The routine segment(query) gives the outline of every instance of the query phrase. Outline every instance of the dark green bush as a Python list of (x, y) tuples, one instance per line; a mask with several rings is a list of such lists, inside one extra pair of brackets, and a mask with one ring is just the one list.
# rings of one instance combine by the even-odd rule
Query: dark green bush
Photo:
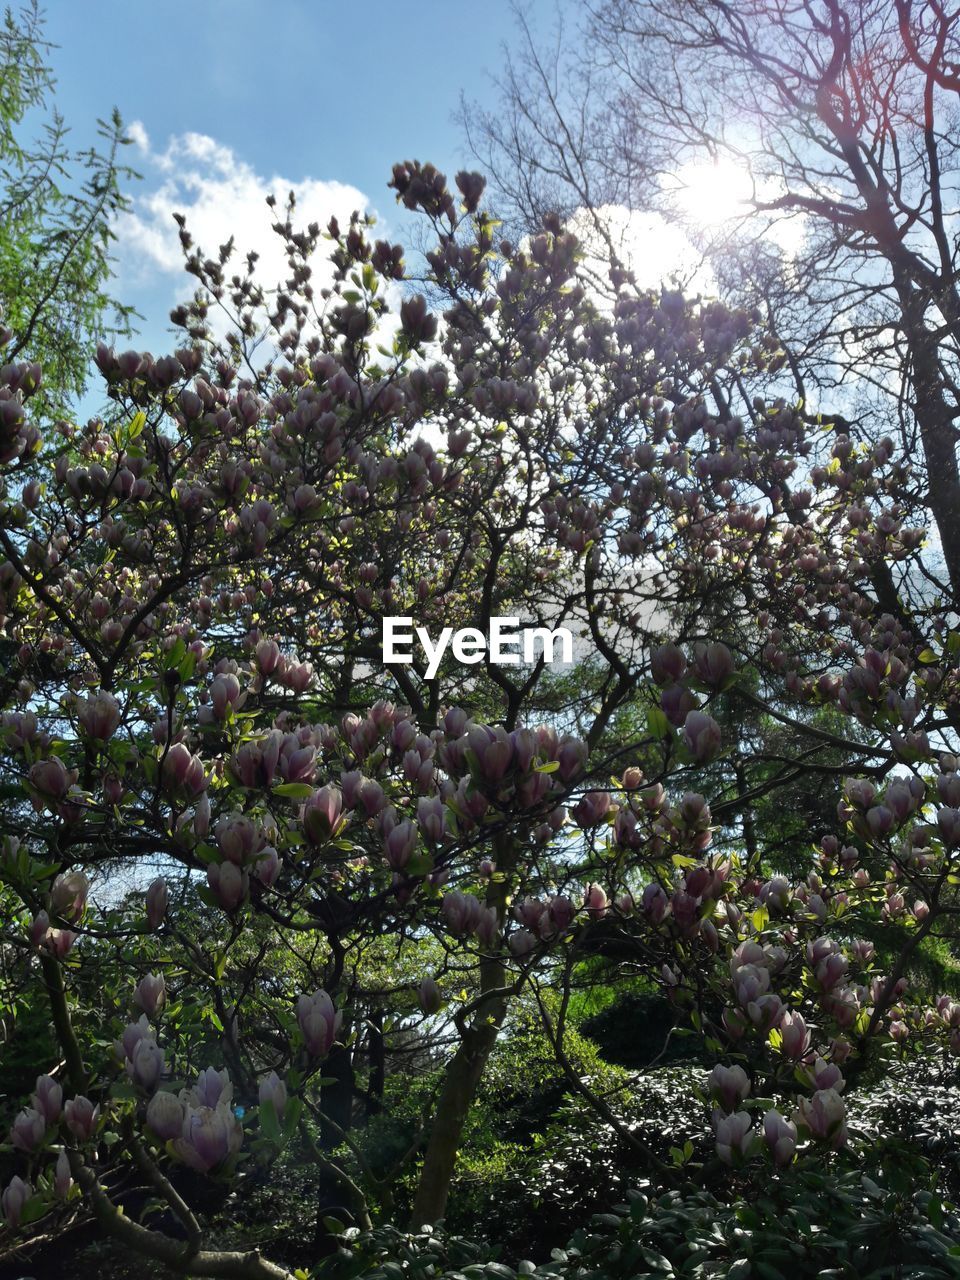
[(430, 1233), (409, 1237), (390, 1229), (345, 1239), (339, 1253), (315, 1273), (319, 1280), (462, 1280), (466, 1277), (497, 1277), (502, 1280), (531, 1275), (546, 1280), (649, 1280), (687, 1277), (691, 1280), (792, 1280), (808, 1277), (830, 1280), (936, 1280), (960, 1276), (960, 1215), (931, 1191), (915, 1189), (923, 1183), (911, 1168), (901, 1180), (894, 1176), (874, 1180), (856, 1169), (815, 1171), (807, 1169), (769, 1180), (764, 1194), (737, 1197), (729, 1204), (702, 1190), (653, 1195), (636, 1189), (616, 1211), (598, 1215), (540, 1266), (522, 1262), (515, 1270), (498, 1261), (496, 1248), (485, 1249), (461, 1238)]
[(624, 993), (599, 1012), (583, 1021), (579, 1029), (582, 1034), (595, 1042), (604, 1060), (635, 1070), (647, 1068), (655, 1062), (663, 1066), (706, 1061), (702, 1039), (678, 1032), (676, 1008), (662, 995), (650, 993)]

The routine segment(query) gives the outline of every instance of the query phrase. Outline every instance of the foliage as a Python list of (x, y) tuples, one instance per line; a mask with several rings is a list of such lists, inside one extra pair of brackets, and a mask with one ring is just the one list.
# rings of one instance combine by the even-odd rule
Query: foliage
[(0, 31), (0, 320), (18, 335), (4, 355), (8, 361), (26, 353), (45, 368), (46, 384), (38, 399), (50, 414), (63, 413), (87, 385), (90, 358), (98, 341), (128, 334), (133, 311), (111, 295), (112, 249), (115, 219), (129, 207), (125, 189), (136, 174), (119, 157), (127, 141), (118, 113), (97, 124), (101, 146), (72, 151), (65, 122), (57, 109), (51, 108), (38, 138), (33, 138), (39, 114), (47, 110), (54, 84), (47, 61), (49, 49), (37, 0), (32, 0), (19, 14), (6, 8)]
[(644, 1280), (655, 1277), (702, 1277), (707, 1280), (783, 1279), (799, 1273), (878, 1280), (882, 1277), (951, 1277), (960, 1274), (960, 1251), (956, 1243), (960, 1220), (933, 1192), (911, 1188), (908, 1179), (892, 1175), (879, 1181), (853, 1170), (838, 1172), (809, 1170), (779, 1177), (763, 1192), (727, 1203), (704, 1190), (657, 1194), (631, 1190), (623, 1207), (594, 1217), (545, 1263), (513, 1269), (496, 1260), (495, 1253), (457, 1238), (404, 1236), (391, 1229), (350, 1240), (339, 1257), (319, 1270), (318, 1276), (332, 1280), (390, 1280), (394, 1277), (494, 1276), (507, 1280), (526, 1274), (550, 1280)]

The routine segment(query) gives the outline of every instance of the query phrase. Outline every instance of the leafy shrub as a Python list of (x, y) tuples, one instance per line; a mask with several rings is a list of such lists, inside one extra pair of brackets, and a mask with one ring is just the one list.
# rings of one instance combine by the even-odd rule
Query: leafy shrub
[(677, 1010), (665, 996), (649, 993), (627, 993), (617, 997), (611, 1004), (581, 1024), (580, 1032), (595, 1042), (605, 1060), (632, 1069), (644, 1069), (656, 1061), (666, 1066), (705, 1058), (702, 1040), (687, 1035), (687, 1028), (681, 1027), (682, 1034), (677, 1034)]
[(623, 1199), (629, 1187), (652, 1173), (652, 1159), (669, 1161), (671, 1147), (682, 1147), (689, 1141), (698, 1158), (712, 1153), (713, 1138), (704, 1122), (703, 1106), (692, 1090), (698, 1073), (685, 1068), (666, 1068), (628, 1084), (622, 1072), (588, 1077), (591, 1088), (606, 1095), (629, 1139), (589, 1111), (580, 1095), (566, 1094), (543, 1128), (527, 1145), (514, 1144), (511, 1161), (502, 1145), (481, 1158), (473, 1149), (460, 1164), (446, 1220), (451, 1230), (474, 1236), (493, 1237), (509, 1258), (531, 1257), (542, 1262), (549, 1257), (549, 1242), (566, 1239), (579, 1223)]
[(882, 1280), (960, 1277), (960, 1215), (930, 1191), (911, 1189), (910, 1178), (874, 1180), (855, 1169), (818, 1171), (807, 1170), (772, 1180), (763, 1194), (726, 1203), (705, 1191), (675, 1191), (656, 1196), (634, 1189), (614, 1212), (598, 1215), (540, 1266), (522, 1262), (515, 1270), (497, 1260), (497, 1250), (431, 1232), (409, 1237), (390, 1229), (344, 1239), (340, 1252), (316, 1273), (323, 1280), (441, 1280), (493, 1276), (506, 1280), (528, 1275), (549, 1280), (654, 1280), (659, 1276), (705, 1280), (784, 1280), (798, 1276)]

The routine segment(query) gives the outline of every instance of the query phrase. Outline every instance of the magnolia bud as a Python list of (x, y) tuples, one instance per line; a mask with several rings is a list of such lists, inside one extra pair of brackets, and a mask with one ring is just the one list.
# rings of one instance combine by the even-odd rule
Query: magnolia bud
[(148, 1126), (161, 1141), (166, 1142), (174, 1139), (180, 1135), (183, 1125), (185, 1111), (182, 1100), (170, 1092), (158, 1091), (150, 1100), (146, 1112), (146, 1121)]
[(147, 1093), (151, 1092), (157, 1087), (164, 1068), (164, 1052), (152, 1038), (145, 1036), (136, 1043), (132, 1054), (126, 1064), (127, 1073), (133, 1082)]
[(66, 1151), (61, 1151), (56, 1162), (53, 1185), (55, 1194), (59, 1199), (64, 1200), (68, 1197), (73, 1182), (68, 1157)]
[(436, 1013), (442, 1008), (443, 1002), (441, 991), (434, 978), (427, 975), (421, 982), (418, 989), (418, 1002), (422, 1011), (426, 1015), (431, 1015)]
[(282, 1117), (285, 1111), (288, 1097), (286, 1085), (275, 1071), (270, 1071), (259, 1083), (258, 1095), (261, 1108), (268, 1103), (272, 1104), (276, 1117)]
[(783, 1167), (791, 1162), (796, 1151), (797, 1137), (797, 1126), (786, 1119), (774, 1108), (765, 1113), (763, 1120), (763, 1132), (764, 1140), (772, 1156), (776, 1167)]
[(19, 1228), (24, 1208), (32, 1194), (32, 1186), (18, 1176), (14, 1176), (0, 1197), (0, 1203), (6, 1222), (11, 1229)]
[(34, 947), (38, 947), (45, 941), (50, 930), (49, 914), (45, 911), (40, 911), (34, 918), (31, 925), (29, 933), (30, 941)]
[(165, 983), (163, 975), (147, 974), (141, 979), (136, 988), (133, 999), (136, 1006), (144, 1011), (148, 1018), (154, 1018), (163, 1008), (166, 1002), (166, 994)]
[(148, 925), (151, 931), (156, 931), (160, 926), (165, 918), (169, 902), (169, 893), (167, 883), (161, 876), (152, 882), (147, 891), (145, 900)]

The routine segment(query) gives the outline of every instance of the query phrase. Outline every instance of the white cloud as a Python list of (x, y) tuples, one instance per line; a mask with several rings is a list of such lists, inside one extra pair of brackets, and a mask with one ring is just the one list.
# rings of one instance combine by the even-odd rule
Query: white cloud
[(141, 121), (135, 121), (126, 127), (126, 132), (132, 143), (143, 153), (148, 153), (150, 144), (148, 135), (144, 126)]
[[(360, 190), (344, 183), (306, 177), (297, 181), (278, 174), (263, 176), (231, 148), (206, 135), (193, 132), (171, 137), (163, 150), (153, 148), (143, 124), (136, 121), (127, 130), (140, 152), (144, 182), (134, 194), (132, 210), (117, 221), (117, 273), (122, 283), (137, 290), (156, 290), (166, 293), (165, 284), (170, 283), (170, 300), (181, 300), (192, 293), (193, 279), (185, 275), (175, 212), (184, 214), (195, 245), (208, 257), (215, 257), (220, 245), (234, 236), (236, 270), (242, 270), (246, 253), (252, 250), (259, 254), (258, 277), (269, 288), (288, 276), (282, 241), (272, 229), (291, 189), (297, 197), (296, 224), (304, 227), (315, 220), (324, 228), (334, 214), (345, 227), (353, 210), (369, 208), (370, 202)], [(323, 248), (321, 244), (314, 264), (316, 288), (327, 282), (322, 278)], [(271, 193), (277, 196), (278, 210), (270, 210), (264, 201)]]

